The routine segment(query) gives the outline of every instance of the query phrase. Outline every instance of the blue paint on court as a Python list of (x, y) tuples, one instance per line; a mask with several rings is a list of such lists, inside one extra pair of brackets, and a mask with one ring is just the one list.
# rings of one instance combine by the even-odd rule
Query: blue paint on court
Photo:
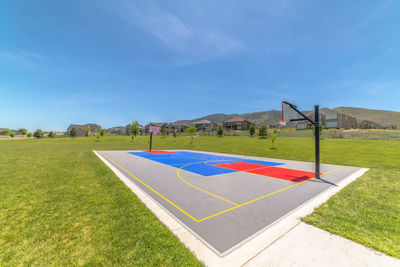
[(167, 153), (163, 154), (143, 152), (127, 152), (130, 154), (151, 160), (160, 163), (177, 168), (183, 167), (182, 169), (187, 171), (204, 176), (210, 176), (228, 173), (238, 172), (238, 171), (219, 167), (212, 165), (218, 164), (229, 163), (242, 162), (258, 164), (268, 166), (274, 166), (285, 165), (282, 163), (253, 160), (249, 159), (232, 157), (215, 155), (202, 153), (183, 151), (177, 151), (173, 153)]

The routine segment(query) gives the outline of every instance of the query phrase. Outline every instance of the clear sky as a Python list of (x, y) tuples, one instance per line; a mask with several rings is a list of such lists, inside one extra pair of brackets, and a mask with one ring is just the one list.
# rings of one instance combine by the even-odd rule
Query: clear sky
[(315, 103), (324, 107), (351, 106), (400, 111), (400, 1), (394, 0), (319, 1), (289, 0), (216, 1), (212, 0), (157, 1), (43, 0), (2, 0), (0, 4), (0, 127), (54, 130), (65, 130), (70, 123), (97, 123), (106, 128), (126, 124), (136, 119), (142, 124), (152, 121), (172, 121), (180, 119), (191, 119), (213, 113), (240, 113), (279, 109), (281, 100), (291, 101), (303, 109), (311, 109)]

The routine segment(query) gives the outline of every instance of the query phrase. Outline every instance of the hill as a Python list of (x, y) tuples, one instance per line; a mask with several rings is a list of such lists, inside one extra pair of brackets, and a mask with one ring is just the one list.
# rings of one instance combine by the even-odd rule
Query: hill
[[(241, 116), (250, 121), (254, 122), (257, 127), (263, 125), (276, 124), (281, 118), (281, 110), (270, 110), (268, 111), (254, 112), (250, 113), (238, 114), (225, 114), (221, 113), (213, 114), (198, 118), (190, 120), (180, 120), (175, 123), (191, 124), (197, 121), (202, 120), (209, 120), (215, 123), (221, 123), (224, 121), (237, 116)], [(333, 109), (338, 112), (352, 116), (357, 118), (357, 120), (367, 120), (372, 121), (378, 123), (382, 125), (396, 125), (400, 128), (400, 112), (389, 111), (383, 110), (377, 110), (361, 108), (351, 107), (338, 107)]]
[(378, 123), (382, 125), (396, 125), (400, 128), (400, 112), (389, 111), (383, 110), (377, 110), (361, 108), (349, 107), (338, 107), (332, 110), (334, 110), (357, 118), (357, 120), (369, 120)]

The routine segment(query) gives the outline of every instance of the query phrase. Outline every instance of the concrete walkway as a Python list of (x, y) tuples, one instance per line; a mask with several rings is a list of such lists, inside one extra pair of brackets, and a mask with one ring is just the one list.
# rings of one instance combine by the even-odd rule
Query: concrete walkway
[(245, 266), (308, 266), (338, 266), (342, 267), (349, 266), (371, 266), (375, 267), (380, 266), (400, 266), (400, 260), (391, 257), (371, 249), (365, 247), (359, 244), (302, 222), (300, 222), (292, 230), (273, 243), (248, 262)]

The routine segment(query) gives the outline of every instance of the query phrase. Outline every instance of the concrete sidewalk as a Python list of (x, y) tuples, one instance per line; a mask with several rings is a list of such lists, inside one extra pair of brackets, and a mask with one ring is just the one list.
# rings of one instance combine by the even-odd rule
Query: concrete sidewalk
[(245, 266), (249, 267), (256, 266), (326, 266), (338, 266), (342, 267), (349, 266), (369, 266), (373, 267), (382, 266), (400, 266), (400, 260), (391, 257), (371, 249), (365, 247), (357, 243), (302, 222), (299, 222), (293, 229), (269, 246), (248, 262)]

